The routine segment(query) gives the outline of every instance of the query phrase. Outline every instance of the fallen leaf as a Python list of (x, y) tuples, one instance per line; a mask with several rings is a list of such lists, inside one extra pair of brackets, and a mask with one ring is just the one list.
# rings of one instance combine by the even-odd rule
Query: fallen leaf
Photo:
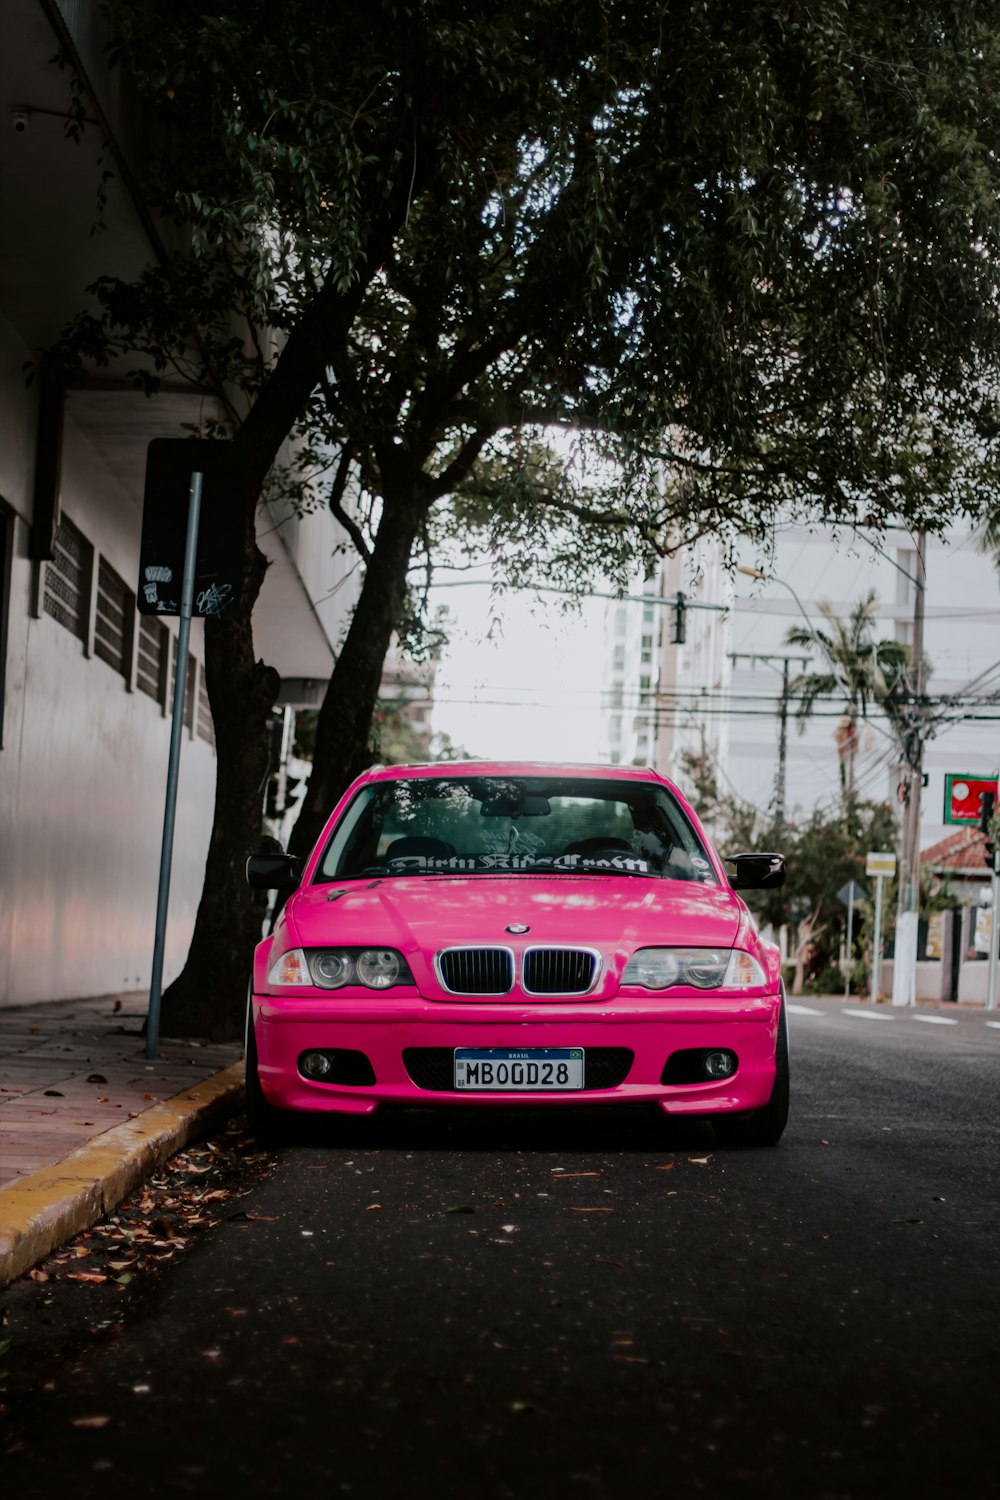
[(366, 1211), (381, 1210), (382, 1206), (380, 1203), (374, 1203), (367, 1205)]
[(604, 1259), (595, 1256), (595, 1263), (597, 1264), (606, 1265), (618, 1268), (624, 1268), (624, 1263), (623, 1263), (616, 1260)]
[(572, 1206), (571, 1211), (583, 1213), (614, 1213), (613, 1209), (609, 1207), (582, 1207)]
[(711, 1159), (711, 1156), (706, 1156), (701, 1158), (688, 1158), (689, 1164), (705, 1165), (710, 1163)]
[(115, 1001), (113, 1007), (113, 1013), (116, 1014), (122, 1010), (123, 1002), (119, 999)]
[(602, 1174), (594, 1171), (574, 1172), (567, 1172), (562, 1169), (553, 1169), (553, 1173), (558, 1175), (563, 1178), (597, 1177)]
[(660, 1165), (656, 1167), (656, 1170), (673, 1170), (675, 1166), (675, 1163), (669, 1163), (671, 1164)]
[(28, 1273), (29, 1278), (37, 1282), (48, 1282), (50, 1278), (49, 1274), (43, 1271), (37, 1269), (33, 1269)]
[[(278, 1222), (278, 1216), (273, 1216), (246, 1212), (245, 1217), (248, 1221), (261, 1222)], [(201, 1221), (191, 1220), (192, 1223)]]
[(96, 1072), (88, 1075), (85, 1081), (90, 1084), (107, 1084), (108, 1080), (107, 1077), (100, 1073)]
[(72, 1420), (72, 1425), (77, 1428), (100, 1429), (108, 1425), (111, 1420), (109, 1416), (103, 1415), (95, 1415), (84, 1417), (76, 1418)]
[(109, 1096), (98, 1096), (97, 1101), (101, 1103), (109, 1102)]
[(54, 1097), (61, 1098), (66, 1096), (60, 1091), (52, 1089), (44, 1091), (44, 1097)]
[(101, 1284), (107, 1281), (108, 1277), (104, 1273), (86, 1272), (73, 1272), (67, 1274), (65, 1278), (67, 1280), (78, 1282)]

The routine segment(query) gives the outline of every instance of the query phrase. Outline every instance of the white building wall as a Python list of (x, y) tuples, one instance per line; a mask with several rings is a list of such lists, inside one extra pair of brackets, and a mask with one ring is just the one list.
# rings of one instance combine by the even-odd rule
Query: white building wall
[[(6, 618), (0, 756), (0, 1006), (147, 988), (149, 984), (170, 727), (166, 704), (138, 688), (133, 667), (127, 677), (93, 652), (93, 610), (86, 644), (39, 605), (46, 566), (28, 558), (34, 511), (38, 385), (26, 389), (24, 371), (86, 301), (85, 287), (104, 272), (132, 278), (155, 259), (154, 227), (119, 170), (108, 181), (103, 234), (92, 234), (104, 138), (95, 125), (76, 144), (64, 135), (69, 79), (54, 63), (59, 10), (103, 101), (110, 131), (141, 177), (141, 136), (128, 133), (138, 116), (108, 70), (100, 7), (63, 2), (52, 11), (31, 0), (6, 0), (0, 24), (0, 95), (31, 106), (26, 131), (7, 130), (0, 153), (0, 214), (8, 230), (0, 244), (0, 527), (13, 518), (13, 550)], [(94, 550), (94, 573), (102, 556), (129, 591), (137, 589), (145, 447), (153, 436), (185, 436), (185, 425), (205, 420), (215, 405), (210, 396), (180, 387), (149, 400), (127, 388), (128, 359), (67, 394), (58, 509)], [(355, 595), (350, 560), (332, 556), (341, 534), (326, 510), (300, 519), (273, 514), (261, 507), (258, 534), (270, 563), (253, 621), (257, 654), (319, 699)], [(201, 692), (202, 625), (194, 621), (190, 649), (196, 661), (192, 724), (183, 736), (164, 978), (169, 983), (184, 963), (201, 888), (213, 814), (216, 762)], [(162, 622), (174, 640), (177, 621)]]
[(661, 646), (666, 627), (663, 606), (642, 597), (640, 591), (655, 597), (657, 584), (637, 584), (633, 593), (620, 600), (607, 600), (605, 614), (605, 655), (602, 671), (603, 700), (607, 738), (602, 754), (613, 764), (648, 765), (654, 761), (658, 718), (656, 697), (659, 687)]
[[(126, 680), (53, 617), (37, 608), (40, 566), (28, 560), (28, 484), (34, 471), (25, 436), (33, 440), (33, 412), (18, 368), (26, 355), (6, 325), (0, 330), (3, 377), (0, 408), (13, 441), (0, 460), (0, 496), (16, 514), (9, 608), (3, 743), (0, 753), (0, 1005), (142, 988), (149, 983), (169, 733), (163, 707)], [(140, 517), (135, 501), (121, 489), (70, 418), (64, 433), (62, 511), (123, 578), (135, 584)], [(201, 886), (211, 822), (215, 759), (213, 747), (191, 729), (183, 741), (165, 978), (172, 978), (183, 962)], [(201, 626), (192, 631), (192, 652), (201, 657)]]

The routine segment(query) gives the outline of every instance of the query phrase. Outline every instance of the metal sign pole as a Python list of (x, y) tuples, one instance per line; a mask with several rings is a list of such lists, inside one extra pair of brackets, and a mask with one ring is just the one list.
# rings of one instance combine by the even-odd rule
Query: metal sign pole
[(852, 963), (853, 920), (854, 898), (854, 889), (852, 880), (849, 891), (847, 919), (847, 933), (845, 961), (845, 1000), (850, 998)]
[(876, 874), (876, 898), (873, 941), (872, 964), (871, 994), (870, 998), (873, 1003), (878, 1002), (879, 988), (881, 929), (883, 887), (885, 876), (881, 874)]
[(998, 955), (1000, 955), (1000, 873), (998, 869), (998, 851), (994, 851), (993, 860), (993, 869), (991, 877), (992, 901), (990, 942), (988, 968), (988, 980), (987, 1011), (997, 1010), (998, 994)]
[(201, 471), (191, 474), (177, 642), (177, 655), (173, 696), (173, 706), (157, 902), (156, 923), (145, 1051), (146, 1059), (155, 1059), (157, 1054), (166, 925), (172, 857), (190, 630), (193, 607), (195, 572), (203, 480)]

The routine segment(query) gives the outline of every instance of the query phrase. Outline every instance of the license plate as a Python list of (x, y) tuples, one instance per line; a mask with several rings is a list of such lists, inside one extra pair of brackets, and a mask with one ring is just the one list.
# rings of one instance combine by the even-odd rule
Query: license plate
[(584, 1050), (575, 1048), (542, 1048), (536, 1049), (490, 1048), (481, 1049), (459, 1048), (454, 1053), (454, 1085), (457, 1090), (500, 1091), (568, 1091), (582, 1089), (584, 1085)]

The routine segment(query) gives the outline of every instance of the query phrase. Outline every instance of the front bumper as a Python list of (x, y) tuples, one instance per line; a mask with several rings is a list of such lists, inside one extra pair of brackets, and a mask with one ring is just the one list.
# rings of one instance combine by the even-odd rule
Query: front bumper
[[(252, 1004), (261, 1088), (270, 1104), (284, 1109), (320, 1112), (370, 1113), (381, 1104), (533, 1107), (653, 1101), (671, 1115), (702, 1115), (753, 1110), (766, 1104), (772, 1092), (781, 1000), (776, 994), (762, 997), (632, 1000), (593, 1004), (444, 1004), (415, 997), (338, 997), (337, 1001), (254, 995)], [(608, 1088), (586, 1088), (565, 1093), (431, 1090), (416, 1084), (403, 1057), (411, 1049), (452, 1049), (458, 1047), (530, 1047), (627, 1048), (635, 1055), (623, 1082)], [(300, 1074), (297, 1059), (308, 1049), (339, 1049), (363, 1053), (372, 1065), (375, 1083), (345, 1085), (311, 1081)], [(660, 1082), (668, 1058), (675, 1050), (728, 1048), (740, 1059), (736, 1073), (726, 1080), (678, 1084)]]

